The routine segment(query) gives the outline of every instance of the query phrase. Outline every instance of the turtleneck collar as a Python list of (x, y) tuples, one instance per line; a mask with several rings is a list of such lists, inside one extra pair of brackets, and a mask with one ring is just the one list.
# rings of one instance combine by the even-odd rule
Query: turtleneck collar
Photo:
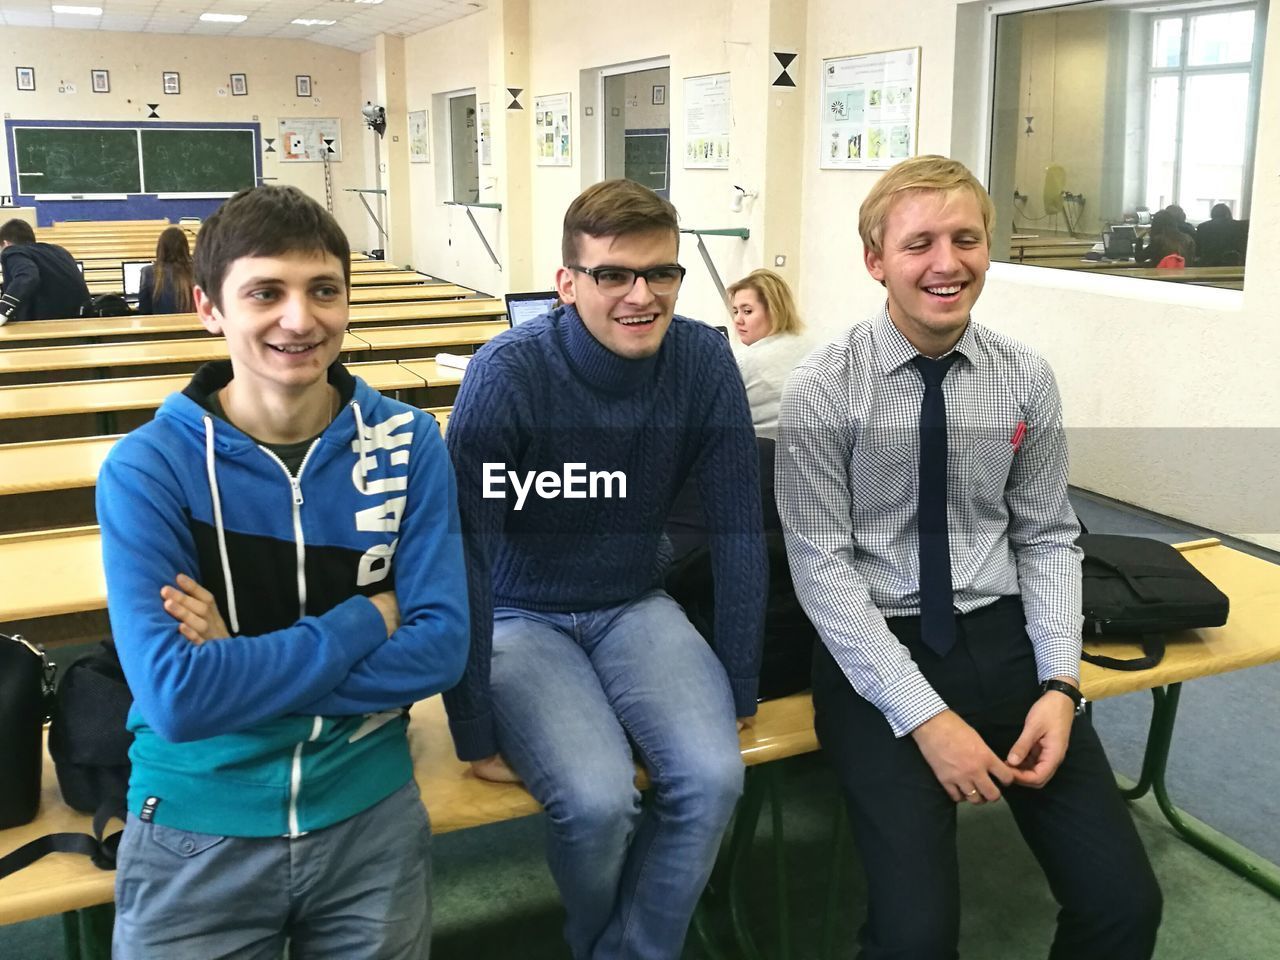
[(557, 308), (555, 321), (562, 346), (575, 372), (591, 387), (602, 392), (620, 395), (632, 393), (651, 380), (665, 345), (653, 356), (636, 360), (620, 357), (603, 346), (589, 331), (571, 303)]

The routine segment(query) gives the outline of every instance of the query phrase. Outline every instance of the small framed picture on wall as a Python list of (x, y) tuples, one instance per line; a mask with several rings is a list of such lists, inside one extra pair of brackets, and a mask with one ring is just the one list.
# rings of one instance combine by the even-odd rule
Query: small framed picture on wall
[(666, 93), (666, 85), (652, 85), (651, 105), (665, 105)]
[(239, 73), (230, 74), (230, 88), (233, 96), (243, 96), (247, 95), (247, 74)]
[(22, 67), (16, 67), (16, 80), (17, 90), (22, 91), (33, 91), (36, 89), (35, 82), (35, 73), (33, 67)]
[(310, 98), (312, 94), (311, 76), (307, 75), (295, 75), (296, 96), (299, 98)]
[(95, 93), (110, 93), (109, 71), (105, 69), (93, 69), (91, 72), (91, 90)]
[(163, 92), (167, 95), (180, 95), (180, 76), (178, 72), (162, 72), (162, 78)]

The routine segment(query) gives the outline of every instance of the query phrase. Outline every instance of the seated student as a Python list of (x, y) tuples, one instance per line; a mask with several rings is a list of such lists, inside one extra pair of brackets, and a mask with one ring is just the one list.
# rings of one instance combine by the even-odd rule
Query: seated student
[(180, 227), (172, 226), (162, 231), (157, 242), (156, 255), (153, 264), (142, 268), (138, 314), (167, 314), (192, 312), (193, 265), (186, 233)]
[(1194, 264), (1196, 252), (1195, 240), (1179, 229), (1175, 218), (1166, 210), (1156, 211), (1152, 217), (1150, 231), (1140, 242), (1136, 258), (1141, 264), (1158, 265), (1167, 257), (1174, 255), (1181, 257), (1186, 266)]
[(430, 938), (430, 832), (407, 746), (407, 705), (453, 685), (465, 665), (467, 642), (466, 586), (451, 464), (432, 417), (374, 391), (336, 362), (348, 319), (349, 245), (333, 216), (294, 187), (264, 186), (239, 192), (208, 219), (196, 250), (194, 302), (205, 329), (225, 337), (231, 359), (201, 366), (184, 392), (169, 396), (154, 419), (117, 443), (103, 467), (96, 488), (112, 630), (134, 696), (128, 818), (117, 858), (115, 960), (167, 957), (279, 957), (288, 939), (291, 958), (425, 957)]
[(1175, 203), (1169, 205), (1164, 208), (1167, 213), (1173, 218), (1176, 228), (1194, 240), (1196, 235), (1196, 228), (1188, 222), (1187, 216), (1185, 210), (1179, 205)]
[(1080, 530), (1067, 495), (1067, 452), (1060, 399), (1053, 372), (1035, 351), (970, 319), (987, 274), (994, 204), (963, 164), (925, 155), (902, 161), (880, 179), (862, 203), (859, 225), (867, 270), (886, 288), (887, 302), (876, 314), (799, 364), (784, 392), (779, 419), (777, 497), (797, 594), (820, 635), (813, 676), (814, 723), (823, 749), (836, 768), (868, 885), (867, 915), (860, 937), (863, 960), (956, 958), (960, 896), (956, 843), (957, 805), (1006, 801), (1061, 906), (1051, 959), (1151, 957), (1161, 914), (1161, 893), (1095, 730), (1080, 708), (1081, 552), (1074, 542)]
[(1196, 240), (1200, 266), (1242, 266), (1244, 262), (1244, 231), (1241, 222), (1233, 218), (1231, 209), (1226, 203), (1218, 203), (1211, 208), (1209, 220), (1199, 224), (1196, 230)]
[[(685, 270), (677, 264), (679, 228), (673, 206), (636, 182), (609, 179), (582, 192), (565, 213), (556, 286), (563, 306), (501, 334), (474, 354), (454, 406), (446, 440), (457, 470), (471, 604), (472, 648), (464, 679), (445, 699), (457, 752), (482, 779), (521, 779), (547, 811), (549, 865), (567, 911), (566, 937), (575, 960), (676, 960), (744, 778), (735, 721), (755, 715), (766, 571), (755, 445), (745, 393), (726, 340), (709, 325), (672, 315)], [(664, 567), (662, 528), (676, 491), (695, 475), (709, 509), (716, 614), (714, 651), (660, 586)], [(652, 800), (644, 805), (634, 783), (636, 754), (655, 784)]]
[(23, 220), (13, 218), (0, 227), (0, 272), (4, 277), (3, 291), (0, 295), (0, 327), (9, 321), (38, 320), (77, 317), (91, 298), (85, 282), (74, 259), (64, 248), (53, 244), (37, 242), (31, 225)]
[(791, 292), (784, 279), (772, 270), (757, 269), (727, 289), (731, 297), (734, 324), (744, 349), (735, 354), (746, 388), (754, 426), (758, 435), (776, 440), (778, 403), (786, 380), (792, 369), (813, 347), (813, 342), (805, 335)]

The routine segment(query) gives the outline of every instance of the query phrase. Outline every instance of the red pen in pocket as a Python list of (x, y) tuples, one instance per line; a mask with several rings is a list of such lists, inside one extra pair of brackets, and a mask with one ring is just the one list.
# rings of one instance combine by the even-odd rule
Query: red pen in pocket
[(1017, 453), (1025, 437), (1026, 431), (1026, 425), (1025, 421), (1019, 421), (1012, 436), (1011, 441), (1014, 452)]

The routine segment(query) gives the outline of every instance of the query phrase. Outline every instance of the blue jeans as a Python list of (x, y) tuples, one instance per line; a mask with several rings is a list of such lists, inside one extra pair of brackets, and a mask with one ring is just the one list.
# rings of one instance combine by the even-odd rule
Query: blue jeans
[(291, 960), (376, 960), (427, 960), (430, 943), (430, 829), (417, 784), (412, 781), (364, 812), (332, 826), (297, 837), (242, 838), (199, 833), (147, 823), (130, 813), (118, 853), (113, 958), (122, 960), (281, 960), (288, 939)]
[[(677, 960), (692, 914), (713, 865), (720, 840), (742, 790), (743, 774), (731, 690), (721, 663), (668, 594), (655, 589), (626, 604), (579, 613), (545, 613), (507, 607), (495, 609), (491, 686), (500, 752), (547, 811), (549, 865), (567, 911), (565, 934), (575, 960)], [(632, 743), (654, 783), (653, 797), (644, 807), (635, 785)]]

